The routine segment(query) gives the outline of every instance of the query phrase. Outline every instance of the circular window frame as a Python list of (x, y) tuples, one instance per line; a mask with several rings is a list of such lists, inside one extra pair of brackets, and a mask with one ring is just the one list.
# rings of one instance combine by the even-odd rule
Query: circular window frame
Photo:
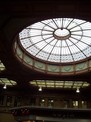
[[(72, 52), (71, 54), (71, 50), (68, 45), (67, 49), (68, 48), (70, 49), (68, 49), (70, 53), (70, 55), (68, 55), (65, 53), (65, 55), (62, 55), (60, 61), (56, 61), (58, 60), (55, 58), (52, 59), (53, 58), (50, 58), (50, 60), (48, 60), (44, 59), (44, 56), (42, 60), (42, 58), (35, 56), (35, 53), (34, 55), (25, 49), (21, 43), (20, 35), (19, 37), (19, 43), (22, 49), (27, 52), (27, 54), (34, 58), (36, 58), (36, 60), (44, 61), (45, 63), (45, 61), (49, 63), (58, 64), (56, 63), (60, 64), (60, 63), (64, 64), (68, 64), (69, 63), (70, 64), (71, 62), (71, 64), (75, 62), (80, 62), (90, 58), (91, 56), (86, 56), (89, 55), (86, 51), (89, 50), (88, 49), (88, 48), (83, 49), (85, 50), (85, 52), (82, 51), (84, 50), (79, 49), (81, 48), (82, 47), (79, 48), (79, 46), (77, 47), (77, 45), (74, 47), (77, 48), (78, 48), (78, 50), (80, 50), (80, 54), (79, 52), (73, 54), (76, 56), (73, 56)], [(65, 36), (62, 36), (60, 37), (54, 34), (54, 32), (58, 29), (54, 29), (53, 32), (53, 36), (52, 34), (53, 37), (58, 39), (59, 41), (61, 39), (62, 42), (65, 38), (65, 40), (71, 37), (71, 33), (72, 33), (67, 27), (66, 29), (68, 30), (69, 34)], [(82, 23), (78, 24), (77, 26), (81, 25), (83, 23), (83, 24), (86, 23), (90, 23), (87, 21), (76, 19), (78, 21), (82, 21)], [(52, 56), (52, 52), (50, 52), (49, 54), (48, 52), (49, 57), (51, 57), (54, 55), (54, 57), (57, 57), (57, 54), (54, 54)], [(40, 53), (42, 49), (38, 49), (35, 44), (32, 45), (35, 45), (35, 50), (37, 50), (38, 50), (38, 53)], [(83, 31), (81, 27), (79, 27), (82, 34), (80, 38), (82, 39), (83, 33)], [(83, 43), (85, 43), (83, 44), (87, 46), (88, 45), (89, 47), (90, 49), (91, 45), (87, 44), (86, 45), (85, 42), (81, 42)], [(74, 21), (74, 19), (70, 18), (62, 18), (65, 19), (72, 19), (69, 21)], [(34, 49), (33, 49), (30, 51), (34, 53), (35, 52), (37, 51), (34, 51)], [(45, 53), (47, 55), (47, 52), (43, 51), (43, 55)], [(67, 61), (70, 60), (70, 56), (71, 56), (71, 59), (74, 61)], [(80, 42), (77, 38), (78, 41), (75, 43), (78, 44), (76, 43)], [(81, 54), (82, 53), (83, 57), (80, 56)], [(27, 27), (30, 27), (35, 24), (31, 24), (33, 25)], [(66, 28), (62, 28), (60, 29), (64, 29)], [(65, 45), (66, 47), (66, 43), (65, 41)], [(55, 20), (53, 19), (52, 19), (53, 21)], [(20, 34), (22, 32), (21, 30)], [(73, 45), (74, 45), (74, 44), (72, 41)], [(70, 48), (72, 46), (71, 44)], [(88, 55), (85, 54), (86, 52), (87, 54)], [(76, 57), (76, 59), (73, 58)], [(62, 58), (63, 61), (61, 61)], [(53, 61), (50, 61), (51, 59)], [(47, 44), (48, 46), (48, 41)], [(42, 56), (41, 54), (40, 56)], [(69, 60), (68, 58), (69, 56)], [(83, 58), (84, 57), (86, 58)]]

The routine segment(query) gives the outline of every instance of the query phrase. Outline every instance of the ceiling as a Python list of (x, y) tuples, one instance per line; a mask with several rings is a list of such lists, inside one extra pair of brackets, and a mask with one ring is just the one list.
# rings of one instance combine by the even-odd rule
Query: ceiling
[(0, 4), (0, 59), (3, 63), (5, 65), (6, 69), (5, 71), (0, 72), (0, 78), (5, 78), (3, 77), (16, 81), (19, 85), (23, 86), (27, 86), (28, 85), (28, 81), (35, 80), (40, 80), (38, 79), (45, 80), (68, 80), (66, 81), (71, 80), (77, 81), (76, 80), (86, 81), (90, 82), (91, 75), (91, 71), (86, 72), (84, 73), (73, 75), (53, 75), (40, 72), (32, 70), (28, 68), (19, 62), (16, 58), (13, 51), (13, 47), (14, 39), (22, 29), (28, 25), (38, 21), (50, 18), (57, 17), (70, 17), (87, 20), (87, 21), (91, 21), (91, 5), (86, 0), (85, 2), (74, 0), (67, 1), (63, 1), (63, 0), (59, 2), (55, 1), (49, 1), (51, 0), (45, 1), (41, 0), (37, 1), (35, 0), (31, 1), (25, 0), (19, 0), (21, 1), (15, 0), (12, 1), (10, 0), (5, 1), (7, 2), (3, 1)]

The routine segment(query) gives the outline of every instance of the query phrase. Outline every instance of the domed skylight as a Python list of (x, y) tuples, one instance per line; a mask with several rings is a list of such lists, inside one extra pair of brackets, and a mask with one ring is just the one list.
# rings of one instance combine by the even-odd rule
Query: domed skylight
[(69, 18), (53, 18), (55, 19), (50, 19), (38, 22), (27, 27), (19, 33), (20, 42), (22, 46), (28, 53), (29, 54), (36, 57), (36, 58), (41, 59), (45, 61), (53, 62), (58, 63), (66, 63), (83, 60), (84, 59), (91, 56), (91, 23), (84, 20), (75, 19)]

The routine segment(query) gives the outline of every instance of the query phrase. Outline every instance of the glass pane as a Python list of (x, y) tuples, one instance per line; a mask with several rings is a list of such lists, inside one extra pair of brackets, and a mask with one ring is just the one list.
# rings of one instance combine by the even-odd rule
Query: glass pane
[(22, 46), (26, 51), (32, 55), (45, 61), (47, 60), (51, 62), (65, 62), (63, 63), (78, 61), (86, 58), (90, 56), (91, 56), (91, 50), (90, 52), (91, 43), (90, 38), (91, 40), (91, 23), (83, 20), (70, 18), (54, 18), (52, 19), (44, 20), (40, 22), (35, 23), (27, 27), (19, 33), (20, 42)]
[(59, 88), (74, 88), (72, 89), (76, 88), (75, 89), (89, 86), (90, 84), (88, 82), (76, 81), (58, 81), (44, 80), (36, 80), (34, 81), (30, 81), (30, 84), (40, 87), (47, 87), (52, 88), (50, 87)]

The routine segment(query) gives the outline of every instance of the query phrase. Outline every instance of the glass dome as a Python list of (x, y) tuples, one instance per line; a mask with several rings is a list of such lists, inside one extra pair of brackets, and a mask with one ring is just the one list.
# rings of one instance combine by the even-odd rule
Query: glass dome
[(86, 58), (91, 56), (91, 23), (84, 20), (69, 18), (53, 18), (55, 19), (50, 19), (38, 22), (31, 25), (27, 27), (19, 33), (19, 35), (20, 43), (23, 49), (31, 55), (35, 57), (44, 61), (59, 63), (68, 63), (82, 60)]

